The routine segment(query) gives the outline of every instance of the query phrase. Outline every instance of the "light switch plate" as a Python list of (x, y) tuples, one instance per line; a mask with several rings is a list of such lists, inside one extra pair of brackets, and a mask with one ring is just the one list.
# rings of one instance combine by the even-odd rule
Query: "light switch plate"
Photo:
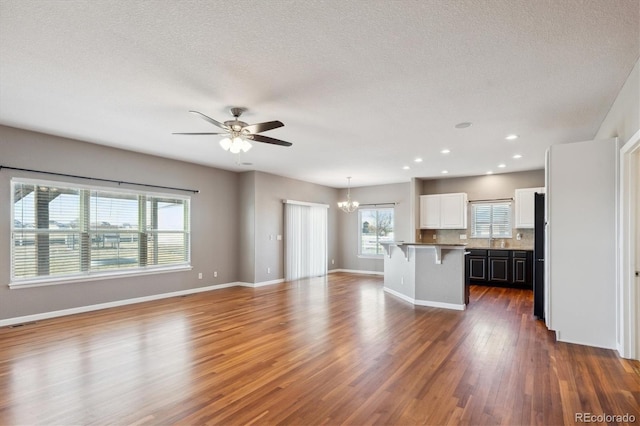
[(465, 234), (460, 234), (459, 236), (460, 240), (465, 240), (467, 239), (467, 235)]

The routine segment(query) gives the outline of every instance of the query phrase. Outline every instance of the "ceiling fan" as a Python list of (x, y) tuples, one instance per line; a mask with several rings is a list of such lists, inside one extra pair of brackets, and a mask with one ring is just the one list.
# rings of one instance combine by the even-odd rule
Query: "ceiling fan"
[(292, 143), (258, 134), (263, 132), (285, 126), (281, 121), (272, 121), (254, 124), (248, 124), (239, 120), (240, 116), (248, 109), (240, 107), (231, 107), (230, 111), (234, 118), (223, 123), (217, 121), (200, 112), (192, 110), (188, 112), (198, 115), (206, 121), (223, 130), (222, 132), (172, 133), (176, 135), (227, 135), (219, 142), (222, 148), (233, 153), (247, 152), (252, 146), (249, 141), (254, 141), (289, 147)]

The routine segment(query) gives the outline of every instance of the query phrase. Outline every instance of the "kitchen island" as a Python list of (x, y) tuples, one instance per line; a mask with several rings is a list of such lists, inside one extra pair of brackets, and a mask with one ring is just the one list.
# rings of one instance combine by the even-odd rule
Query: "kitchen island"
[(459, 310), (464, 310), (468, 301), (468, 287), (465, 281), (465, 252), (466, 244), (435, 244), (392, 242), (382, 244), (385, 250), (384, 263), (384, 291), (394, 295), (415, 305), (436, 307)]

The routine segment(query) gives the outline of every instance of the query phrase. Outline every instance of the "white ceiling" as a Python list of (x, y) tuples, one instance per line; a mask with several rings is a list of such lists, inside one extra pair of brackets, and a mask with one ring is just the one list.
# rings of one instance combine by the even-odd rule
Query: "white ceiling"
[[(543, 168), (545, 149), (552, 144), (592, 139), (640, 53), (640, 3), (636, 0), (351, 0), (236, 0), (232, 1), (48, 0), (0, 0), (0, 124), (6, 125), (233, 170), (259, 170), (335, 187), (346, 187), (346, 176), (353, 176), (352, 186), (405, 182), (412, 177), (441, 177), (445, 168), (452, 177)], [(244, 106), (250, 109), (243, 117), (248, 123), (281, 120), (286, 126), (264, 134), (294, 143), (288, 148), (258, 143), (238, 161), (254, 165), (237, 165), (237, 157), (220, 149), (217, 136), (175, 136), (171, 132), (208, 132), (216, 128), (187, 111), (195, 109), (220, 121), (229, 120), (228, 106)], [(467, 120), (474, 125), (461, 131), (453, 125)], [(521, 137), (510, 143), (503, 138), (513, 132)], [(439, 152), (446, 147), (452, 151), (446, 156)]]

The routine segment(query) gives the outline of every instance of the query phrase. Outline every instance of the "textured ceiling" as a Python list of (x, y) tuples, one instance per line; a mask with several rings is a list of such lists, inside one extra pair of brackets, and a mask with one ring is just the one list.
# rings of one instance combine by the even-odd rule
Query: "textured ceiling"
[[(346, 176), (353, 176), (352, 186), (408, 181), (412, 177), (432, 177), (474, 175), (542, 168), (548, 145), (592, 139), (640, 54), (640, 3), (636, 0), (533, 1), (525, 0), (391, 0), (261, 1), (0, 0), (0, 124), (23, 128), (233, 170), (259, 170), (335, 187), (346, 187)], [(251, 123), (280, 119), (286, 126), (264, 134), (294, 143), (291, 149), (259, 143), (241, 158), (220, 150), (217, 136), (177, 136), (170, 133), (215, 131), (214, 127), (187, 111), (196, 109), (220, 121), (229, 119), (228, 106), (248, 106), (244, 121)], [(461, 131), (453, 126), (467, 120), (474, 125)], [(521, 137), (510, 143), (503, 138), (513, 132)]]

